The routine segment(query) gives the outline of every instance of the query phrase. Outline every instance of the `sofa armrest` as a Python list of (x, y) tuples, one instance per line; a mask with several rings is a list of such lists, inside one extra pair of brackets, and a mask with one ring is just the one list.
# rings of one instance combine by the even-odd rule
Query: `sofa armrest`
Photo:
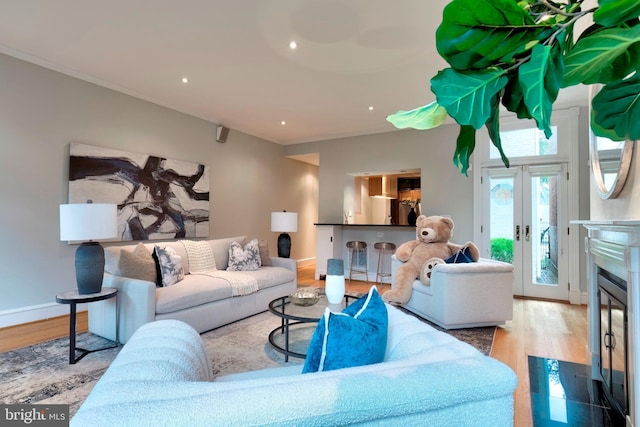
[[(480, 258), (477, 262), (465, 263), (451, 263), (437, 264), (434, 268), (434, 272), (438, 272), (441, 274), (461, 274), (474, 273), (478, 274), (487, 273), (491, 274), (495, 273), (512, 272), (514, 269), (513, 265), (508, 263), (496, 260), (484, 258)], [(395, 253), (392, 257), (392, 275), (394, 278), (397, 271), (397, 269), (405, 263), (397, 259)]]
[(294, 273), (294, 277), (293, 282), (297, 285), (297, 262), (295, 259), (278, 257), (270, 257), (272, 266), (277, 267), (282, 267), (288, 269)]
[[(102, 286), (118, 289), (117, 303), (118, 307), (119, 341), (125, 344), (136, 330), (143, 325), (155, 320), (156, 298), (155, 294), (156, 286), (153, 282), (129, 278), (110, 274), (105, 272)], [(115, 341), (116, 337), (115, 331), (116, 319), (116, 298), (103, 301), (95, 302), (88, 305), (89, 313), (89, 331), (96, 334)]]

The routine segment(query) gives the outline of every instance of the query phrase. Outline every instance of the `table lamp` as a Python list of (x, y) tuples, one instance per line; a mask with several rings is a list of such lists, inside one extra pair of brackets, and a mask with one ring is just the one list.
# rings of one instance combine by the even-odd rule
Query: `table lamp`
[(117, 206), (113, 204), (95, 204), (90, 202), (83, 204), (66, 204), (60, 205), (60, 241), (85, 241), (76, 249), (75, 256), (76, 282), (79, 294), (89, 294), (101, 292), (105, 262), (103, 246), (93, 240), (114, 238), (118, 236), (117, 215)]
[(291, 239), (288, 232), (297, 232), (297, 213), (284, 211), (282, 212), (271, 212), (271, 232), (281, 232), (278, 238), (278, 257), (288, 258), (290, 257)]

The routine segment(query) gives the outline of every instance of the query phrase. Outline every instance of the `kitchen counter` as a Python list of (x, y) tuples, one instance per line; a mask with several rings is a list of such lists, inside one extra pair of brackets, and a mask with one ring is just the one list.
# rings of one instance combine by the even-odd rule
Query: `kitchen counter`
[[(378, 253), (374, 248), (375, 242), (390, 242), (399, 246), (404, 243), (416, 239), (416, 227), (408, 225), (362, 224), (322, 223), (316, 223), (316, 266), (315, 279), (318, 280), (326, 274), (327, 260), (331, 258), (337, 258), (345, 260), (345, 275), (348, 275), (347, 267), (350, 260), (346, 245), (347, 241), (364, 241), (368, 244), (367, 257), (367, 268), (370, 281), (375, 281), (378, 262)], [(390, 278), (386, 277), (384, 281), (390, 284)]]

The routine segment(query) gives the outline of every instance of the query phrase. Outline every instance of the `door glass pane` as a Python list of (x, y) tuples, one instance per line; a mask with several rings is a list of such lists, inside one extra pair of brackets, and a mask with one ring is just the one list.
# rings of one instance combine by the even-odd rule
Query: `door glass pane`
[(557, 203), (558, 189), (558, 174), (531, 177), (531, 189), (532, 201), (531, 230), (525, 230), (525, 239), (531, 242), (532, 249), (532, 283), (544, 285), (558, 285), (558, 207)]
[(490, 226), (490, 236), (491, 258), (509, 263), (513, 263), (514, 240), (514, 177), (489, 177), (490, 188), (490, 210), (489, 214)]
[[(544, 133), (536, 128), (531, 128), (500, 132), (501, 144), (505, 153), (508, 158), (512, 158), (532, 156), (543, 156), (558, 155), (557, 136), (557, 127), (552, 126), (552, 136), (548, 140), (545, 136)], [(500, 159), (499, 151), (492, 144), (490, 147), (490, 159)]]

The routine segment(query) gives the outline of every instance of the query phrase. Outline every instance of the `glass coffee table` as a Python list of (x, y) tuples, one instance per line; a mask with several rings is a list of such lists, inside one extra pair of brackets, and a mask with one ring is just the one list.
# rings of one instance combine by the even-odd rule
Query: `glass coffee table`
[(269, 311), (275, 315), (281, 318), (281, 325), (270, 332), (268, 339), (272, 347), (277, 351), (283, 353), (287, 363), (289, 356), (305, 359), (307, 349), (318, 322), (328, 306), (333, 311), (340, 312), (353, 300), (360, 298), (362, 294), (348, 293), (340, 304), (329, 304), (325, 295), (321, 295), (319, 300), (316, 304), (309, 306), (303, 306), (292, 303), (288, 295), (275, 299), (269, 303)]

